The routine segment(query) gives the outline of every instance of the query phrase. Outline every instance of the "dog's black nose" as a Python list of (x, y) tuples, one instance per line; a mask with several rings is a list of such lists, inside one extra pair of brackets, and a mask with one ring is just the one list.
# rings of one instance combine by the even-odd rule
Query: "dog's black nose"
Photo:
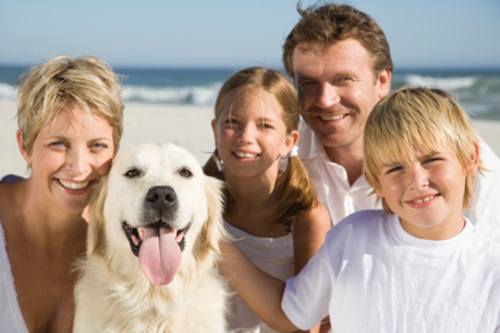
[(173, 188), (169, 186), (157, 186), (150, 188), (146, 196), (146, 201), (152, 205), (158, 208), (163, 208), (161, 207), (167, 208), (173, 206), (177, 204), (177, 196)]

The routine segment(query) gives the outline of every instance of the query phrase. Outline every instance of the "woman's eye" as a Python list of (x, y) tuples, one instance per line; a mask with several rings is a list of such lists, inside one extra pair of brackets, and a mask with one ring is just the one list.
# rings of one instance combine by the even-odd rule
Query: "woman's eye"
[(92, 151), (100, 151), (104, 149), (107, 149), (108, 147), (108, 145), (104, 143), (95, 143), (93, 144), (92, 144), (90, 148), (91, 148)]
[(57, 150), (62, 150), (66, 148), (67, 146), (66, 142), (62, 141), (52, 141), (54, 142), (50, 142), (48, 146)]
[(124, 175), (125, 177), (130, 178), (135, 178), (141, 176), (142, 174), (141, 170), (140, 170), (136, 168), (132, 168), (128, 170), (124, 173)]

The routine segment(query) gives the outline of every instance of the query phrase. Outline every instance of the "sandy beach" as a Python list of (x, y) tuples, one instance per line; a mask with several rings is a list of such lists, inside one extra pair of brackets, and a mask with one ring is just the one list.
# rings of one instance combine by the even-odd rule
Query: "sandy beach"
[[(124, 131), (121, 147), (125, 147), (148, 142), (174, 142), (186, 148), (202, 163), (209, 157), (214, 147), (211, 127), (212, 111), (211, 107), (186, 105), (157, 105), (128, 103), (125, 108)], [(18, 151), (15, 136), (17, 125), (15, 117), (16, 105), (15, 101), (0, 101), (0, 141), (2, 148), (0, 160), (0, 175), (11, 173), (27, 176), (26, 164)], [(500, 156), (500, 141), (497, 136), (500, 131), (500, 122), (477, 120), (473, 120), (474, 125), (480, 136), (489, 144), (496, 154)]]

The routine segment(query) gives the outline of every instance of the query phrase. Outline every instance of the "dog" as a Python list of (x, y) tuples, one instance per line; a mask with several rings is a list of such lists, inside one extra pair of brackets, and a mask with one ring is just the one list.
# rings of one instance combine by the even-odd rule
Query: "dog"
[(102, 332), (185, 332), (192, 333), (225, 332), (226, 285), (216, 266), (219, 250), (218, 243), (223, 238), (221, 182), (211, 177), (205, 176), (197, 160), (185, 150), (173, 144), (147, 144), (127, 150), (118, 154), (108, 175), (95, 190), (89, 206), (89, 220), (86, 257), (78, 265), (80, 275), (75, 287), (75, 304), (74, 333)]

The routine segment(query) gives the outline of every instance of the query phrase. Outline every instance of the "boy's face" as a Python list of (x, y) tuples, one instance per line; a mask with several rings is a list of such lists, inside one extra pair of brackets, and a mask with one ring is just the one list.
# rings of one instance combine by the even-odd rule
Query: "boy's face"
[(379, 187), (376, 191), (394, 213), (399, 216), (402, 227), (413, 236), (425, 239), (437, 240), (450, 238), (459, 233), (465, 225), (462, 215), (464, 194), (466, 179), (466, 170), (460, 163), (455, 154), (445, 149), (441, 149), (434, 152), (424, 154), (418, 153), (411, 164), (400, 162), (381, 165), (378, 177)]

